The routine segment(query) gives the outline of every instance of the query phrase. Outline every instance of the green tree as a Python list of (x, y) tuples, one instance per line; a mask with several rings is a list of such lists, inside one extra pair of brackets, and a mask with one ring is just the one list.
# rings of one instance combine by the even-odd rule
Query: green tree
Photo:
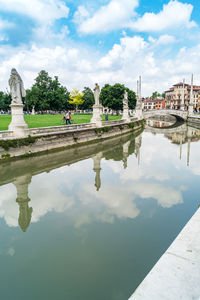
[(118, 112), (118, 111), (123, 109), (123, 101), (125, 89), (128, 93), (128, 104), (130, 109), (134, 109), (136, 104), (136, 96), (135, 92), (131, 90), (123, 85), (118, 83), (117, 83), (112, 86), (108, 84), (105, 85), (101, 90), (100, 97), (100, 101), (104, 107), (107, 107)]
[(154, 93), (153, 91), (151, 98), (155, 99), (156, 98), (161, 96), (156, 90)]
[(11, 96), (10, 93), (7, 92), (5, 93), (1, 91), (0, 92), (0, 110), (7, 111), (10, 109), (11, 100)]
[(71, 91), (70, 94), (70, 100), (68, 102), (71, 104), (75, 105), (76, 109), (77, 112), (77, 110), (79, 105), (83, 104), (84, 102), (85, 101), (81, 98), (83, 98), (83, 94), (79, 92), (80, 91), (75, 89)]
[(166, 99), (164, 98), (166, 97), (165, 93), (162, 93), (161, 97), (162, 95), (162, 98)]
[(31, 89), (26, 91), (26, 105), (30, 110), (34, 106), (36, 111), (41, 110), (51, 110), (58, 111), (72, 109), (75, 107), (71, 105), (70, 105), (68, 101), (66, 100), (69, 100), (69, 93), (66, 88), (67, 87), (62, 86), (59, 81), (57, 76), (55, 76), (53, 80), (44, 69), (43, 71), (42, 69), (38, 75), (35, 80), (35, 82)]
[(95, 102), (93, 91), (88, 87), (84, 87), (84, 89), (82, 93), (83, 93), (83, 95), (82, 99), (84, 100), (83, 104), (79, 105), (79, 109), (84, 110), (88, 109), (92, 109), (93, 106)]

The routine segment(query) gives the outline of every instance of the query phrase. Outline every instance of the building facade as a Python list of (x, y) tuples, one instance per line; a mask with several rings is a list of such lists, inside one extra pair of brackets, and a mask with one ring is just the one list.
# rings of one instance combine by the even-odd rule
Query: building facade
[[(190, 97), (191, 85), (187, 84), (184, 84), (184, 89), (183, 86), (183, 82), (180, 82), (180, 83), (173, 85), (173, 87), (166, 91), (165, 92), (166, 98), (165, 96), (166, 102), (166, 108), (171, 109), (180, 109), (183, 95), (184, 93), (184, 109), (187, 110), (188, 110), (189, 105), (190, 101)], [(195, 110), (199, 110), (200, 108), (200, 86), (194, 85), (193, 88), (193, 105)]]
[(155, 110), (164, 109), (166, 105), (165, 103), (165, 99), (161, 97), (151, 98), (152, 97), (148, 98), (143, 98), (142, 101), (143, 110), (152, 110), (157, 109)]

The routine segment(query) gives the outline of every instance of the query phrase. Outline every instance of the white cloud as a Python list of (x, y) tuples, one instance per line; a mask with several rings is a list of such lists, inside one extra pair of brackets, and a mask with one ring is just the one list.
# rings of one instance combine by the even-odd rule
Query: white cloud
[(145, 32), (160, 31), (171, 28), (174, 29), (181, 26), (185, 27), (190, 28), (196, 25), (194, 21), (190, 21), (191, 16), (193, 8), (194, 7), (190, 4), (184, 4), (180, 2), (175, 0), (175, 1), (171, 0), (168, 4), (163, 5), (163, 10), (158, 13), (159, 14), (151, 13), (145, 13), (142, 17), (138, 19), (134, 22), (131, 22), (129, 25), (131, 29), (136, 30), (141, 32)]
[(79, 6), (77, 10), (74, 15), (74, 22), (78, 24), (80, 24), (88, 18), (89, 18), (89, 13), (87, 9), (83, 6)]
[(163, 45), (167, 45), (172, 44), (177, 41), (176, 40), (176, 38), (175, 37), (171, 35), (165, 34), (166, 35), (162, 35), (157, 39), (156, 39), (151, 36), (148, 37), (148, 41), (153, 44), (155, 45), (153, 46)]
[(79, 32), (86, 34), (91, 34), (105, 32), (118, 29), (125, 27), (127, 23), (135, 14), (134, 10), (138, 5), (138, 0), (111, 0), (108, 4), (101, 7), (92, 17), (88, 17), (89, 13), (83, 6), (79, 7), (77, 12), (75, 13), (74, 20), (79, 23)]
[(120, 42), (113, 45), (112, 49), (102, 56), (90, 49), (75, 44), (70, 41), (59, 46), (40, 46), (33, 44), (30, 48), (23, 46), (16, 48), (14, 47), (2, 46), (0, 50), (0, 90), (5, 90), (8, 86), (8, 82), (11, 68), (15, 67), (22, 76), (26, 88), (31, 87), (37, 74), (43, 69), (49, 72), (50, 76), (58, 75), (60, 82), (69, 89), (77, 88), (82, 89), (86, 86), (93, 88), (94, 83), (97, 82), (102, 86), (106, 83), (113, 84), (117, 82), (123, 83), (131, 89), (136, 90), (136, 84), (138, 76), (142, 74), (142, 95), (145, 96), (151, 95), (153, 91), (157, 90), (161, 92), (168, 89), (171, 85), (185, 77), (188, 82), (192, 71), (195, 75), (195, 84), (199, 84), (200, 80), (196, 75), (199, 74), (200, 48), (200, 44), (190, 48), (182, 48), (171, 58), (166, 59), (166, 57), (161, 55), (162, 51), (166, 50), (168, 43), (161, 47), (165, 42), (171, 43), (169, 47), (173, 46), (173, 36), (167, 35), (163, 35), (157, 39), (146, 41), (140, 36), (126, 36), (120, 39)]
[(50, 0), (32, 0), (31, 3), (29, 1), (25, 0), (0, 0), (0, 10), (3, 11), (7, 11), (14, 12), (19, 14), (26, 15), (34, 19), (40, 23), (51, 23), (55, 21), (57, 19), (63, 18), (67, 18), (68, 17), (69, 9), (62, 1), (53, 0), (49, 1)]
[(11, 23), (6, 20), (0, 18), (0, 30), (1, 30), (12, 27), (15, 25)]

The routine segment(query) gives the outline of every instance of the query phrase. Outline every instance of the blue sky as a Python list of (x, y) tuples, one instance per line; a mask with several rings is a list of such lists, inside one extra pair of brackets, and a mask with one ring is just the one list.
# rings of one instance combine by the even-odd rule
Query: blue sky
[(200, 55), (200, 0), (168, 0), (164, 1), (158, 0), (100, 0), (96, 1), (88, 0), (64, 0), (34, 0), (30, 2), (26, 0), (0, 0), (0, 90), (6, 90), (11, 67), (15, 67), (24, 79), (25, 87), (28, 88), (34, 83), (34, 79), (42, 68), (47, 70), (51, 76), (58, 75), (61, 81), (68, 89), (77, 88), (82, 89), (86, 86), (93, 87), (96, 81), (102, 86), (106, 83), (112, 84), (118, 82), (122, 83), (130, 88), (135, 89), (138, 76), (142, 75), (144, 96), (150, 95), (154, 90), (163, 91), (184, 78), (189, 82), (191, 73), (194, 73), (196, 84), (200, 84), (200, 75), (199, 71)]

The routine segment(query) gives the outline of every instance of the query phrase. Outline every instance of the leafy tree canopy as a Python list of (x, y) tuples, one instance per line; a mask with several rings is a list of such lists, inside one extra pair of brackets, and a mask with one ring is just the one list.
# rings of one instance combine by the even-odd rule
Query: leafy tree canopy
[(117, 110), (115, 111), (122, 110), (123, 108), (123, 101), (125, 89), (128, 93), (128, 104), (130, 109), (134, 109), (136, 105), (136, 96), (135, 92), (131, 90), (123, 85), (118, 83), (117, 83), (113, 85), (107, 84), (101, 89), (100, 97), (100, 101), (104, 107), (107, 107), (113, 110)]
[(69, 104), (68, 99), (69, 101), (69, 93), (66, 88), (67, 87), (62, 86), (59, 81), (57, 76), (55, 76), (53, 80), (44, 69), (43, 71), (42, 69), (38, 75), (35, 80), (35, 82), (31, 89), (26, 91), (26, 108), (30, 110), (34, 106), (36, 111), (41, 110), (51, 110), (58, 111), (72, 109), (74, 108), (74, 106)]
[(7, 92), (5, 93), (1, 91), (0, 92), (0, 110), (6, 111), (10, 110), (11, 99), (11, 95)]
[(83, 93), (83, 95), (82, 99), (84, 100), (83, 104), (79, 105), (79, 109), (84, 110), (88, 109), (92, 109), (92, 108), (95, 103), (94, 95), (92, 90), (88, 87), (85, 87), (82, 93)]
[(68, 100), (69, 103), (75, 105), (77, 111), (79, 105), (83, 104), (84, 102), (83, 98), (82, 100), (83, 96), (83, 93), (80, 93), (79, 90), (74, 89), (74, 91), (73, 89), (70, 93), (70, 100)]
[(151, 98), (155, 99), (156, 98), (161, 96), (161, 94), (156, 91), (154, 93), (153, 91)]

